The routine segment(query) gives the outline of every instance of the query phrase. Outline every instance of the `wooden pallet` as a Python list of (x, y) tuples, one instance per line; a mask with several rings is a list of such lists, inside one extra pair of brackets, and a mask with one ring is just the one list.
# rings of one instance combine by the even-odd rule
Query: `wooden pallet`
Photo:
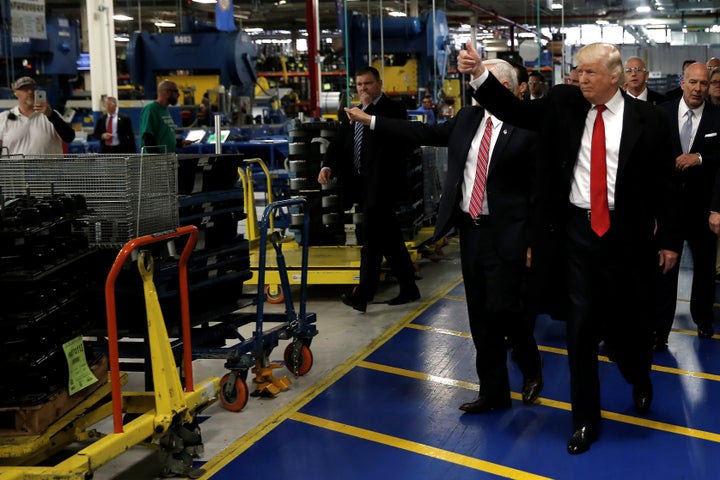
[(76, 406), (107, 381), (108, 365), (108, 359), (104, 356), (90, 367), (95, 376), (100, 380), (72, 395), (68, 394), (67, 389), (63, 389), (41, 404), (29, 406), (6, 407), (0, 408), (0, 416), (8, 421), (0, 423), (0, 437), (27, 435), (36, 435), (41, 433), (70, 410)]

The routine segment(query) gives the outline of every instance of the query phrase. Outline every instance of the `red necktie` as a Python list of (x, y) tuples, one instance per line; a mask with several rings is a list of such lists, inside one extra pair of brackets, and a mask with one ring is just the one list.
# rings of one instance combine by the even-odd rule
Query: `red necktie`
[(492, 118), (488, 117), (482, 139), (481, 140), (478, 156), (476, 173), (469, 208), (469, 212), (472, 218), (477, 218), (482, 212), (482, 208), (486, 182), (487, 170), (489, 159), (489, 151), (492, 132)]
[[(108, 122), (106, 132), (112, 134), (113, 132), (113, 116), (109, 115), (108, 118)], [(106, 140), (106, 144), (108, 145), (112, 145), (112, 137), (111, 137)]]
[(590, 217), (592, 230), (599, 236), (603, 236), (609, 228), (610, 224), (610, 220), (607, 193), (607, 182), (606, 177), (607, 169), (606, 162), (605, 129), (602, 114), (607, 107), (604, 105), (596, 105), (597, 114), (593, 128), (591, 150), (591, 165), (590, 169), (591, 177), (590, 181), (591, 213)]

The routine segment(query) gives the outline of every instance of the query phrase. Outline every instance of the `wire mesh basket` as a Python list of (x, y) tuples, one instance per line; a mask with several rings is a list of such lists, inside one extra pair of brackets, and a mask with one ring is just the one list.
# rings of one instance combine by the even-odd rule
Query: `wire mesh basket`
[(177, 202), (177, 156), (173, 154), (114, 155), (110, 154), (58, 155), (14, 155), (0, 157), (0, 187), (5, 198), (27, 195), (38, 197), (46, 197), (54, 195), (84, 195), (90, 213), (82, 221), (90, 242), (99, 246), (114, 246), (140, 236), (175, 229), (179, 224), (179, 210)]

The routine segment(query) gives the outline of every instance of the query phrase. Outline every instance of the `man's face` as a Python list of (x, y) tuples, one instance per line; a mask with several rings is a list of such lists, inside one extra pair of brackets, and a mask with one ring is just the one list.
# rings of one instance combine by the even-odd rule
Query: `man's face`
[(113, 100), (106, 100), (105, 105), (106, 110), (108, 114), (115, 114), (115, 113), (117, 109), (117, 105), (115, 101)]
[(683, 98), (687, 106), (692, 109), (699, 107), (705, 100), (708, 94), (709, 88), (709, 83), (707, 67), (700, 63), (694, 63), (686, 68), (681, 85), (683, 93)]
[(589, 62), (579, 64), (577, 69), (579, 77), (581, 91), (586, 99), (594, 105), (603, 104), (609, 100), (615, 93), (618, 87), (618, 79), (617, 75), (611, 75), (604, 62)]
[(716, 98), (720, 98), (720, 72), (715, 72), (710, 79), (709, 86), (709, 96)]
[(539, 77), (535, 76), (531, 76), (528, 83), (531, 94), (535, 97), (542, 96), (544, 88), (544, 83)]
[(579, 76), (577, 70), (578, 69), (573, 69), (570, 71), (569, 78), (569, 84), (577, 86), (579, 86)]
[(18, 100), (19, 104), (23, 104), (29, 107), (33, 107), (35, 103), (34, 96), (36, 90), (35, 86), (28, 85), (24, 87), (14, 90), (14, 95)]
[(360, 100), (363, 105), (368, 105), (381, 94), (382, 88), (382, 81), (376, 79), (371, 73), (367, 73), (367, 74), (356, 76), (356, 87)]
[(625, 65), (625, 76), (627, 84), (627, 89), (635, 91), (642, 91), (648, 79), (649, 74), (643, 62), (639, 59), (629, 59)]
[(178, 103), (179, 95), (179, 90), (176, 84), (171, 83), (166, 86), (166, 91), (168, 102), (168, 104), (173, 106)]

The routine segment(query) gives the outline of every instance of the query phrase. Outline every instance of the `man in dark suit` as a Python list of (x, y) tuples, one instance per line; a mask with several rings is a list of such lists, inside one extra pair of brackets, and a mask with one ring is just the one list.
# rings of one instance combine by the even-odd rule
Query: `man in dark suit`
[[(559, 266), (566, 273), (567, 341), (574, 432), (567, 444), (569, 454), (583, 453), (598, 438), (601, 414), (598, 363), (598, 343), (602, 339), (612, 345), (620, 372), (632, 388), (632, 398), (637, 413), (644, 414), (649, 410), (653, 394), (651, 378), (653, 317), (648, 307), (654, 300), (654, 276), (658, 263), (668, 270), (675, 267), (682, 240), (677, 228), (677, 191), (672, 180), (673, 160), (669, 142), (670, 134), (666, 118), (654, 106), (625, 96), (619, 87), (624, 83), (624, 70), (619, 50), (611, 44), (598, 43), (585, 46), (576, 54), (580, 86), (556, 85), (544, 99), (524, 103), (512, 95), (483, 67), (479, 54), (470, 42), (458, 57), (458, 71), (473, 75), (474, 98), (504, 121), (520, 127), (537, 130), (541, 161), (559, 165), (562, 171), (554, 209), (558, 214), (556, 229), (562, 233), (563, 253)], [(534, 251), (544, 247), (533, 245)]]
[(662, 103), (668, 100), (664, 95), (648, 88), (647, 85), (649, 77), (649, 72), (644, 61), (639, 57), (634, 56), (628, 58), (625, 63), (625, 74), (626, 80), (625, 89), (628, 95), (641, 100), (646, 101), (654, 105)]
[[(690, 312), (697, 329), (700, 338), (710, 338), (714, 335), (713, 320), (713, 306), (715, 299), (716, 236), (708, 227), (708, 215), (711, 210), (711, 200), (720, 159), (720, 109), (706, 100), (709, 89), (709, 77), (707, 67), (702, 63), (694, 63), (686, 67), (682, 82), (683, 96), (659, 106), (666, 112), (671, 130), (672, 153), (675, 158), (675, 175), (680, 188), (681, 221), (683, 237), (692, 255), (693, 272), (690, 305)], [(667, 350), (667, 341), (675, 317), (679, 270), (674, 269), (664, 274), (659, 272), (656, 307), (654, 351)]]
[[(357, 129), (344, 118), (334, 139), (328, 147), (324, 164), (318, 176), (319, 184), (327, 184), (334, 175), (342, 187), (346, 209), (354, 203), (358, 204), (363, 214), (361, 259), (359, 283), (352, 293), (342, 294), (341, 301), (356, 310), (365, 312), (367, 305), (374, 298), (379, 282), (383, 257), (387, 260), (391, 270), (400, 285), (399, 295), (386, 302), (391, 305), (404, 304), (421, 298), (415, 280), (414, 270), (396, 213), (396, 204), (405, 190), (403, 185), (407, 175), (407, 159), (409, 151), (406, 145), (391, 136), (373, 131), (361, 125)], [(407, 119), (407, 111), (403, 105), (394, 101), (382, 92), (382, 82), (378, 70), (372, 67), (365, 67), (356, 72), (356, 86), (363, 110), (370, 114), (382, 115), (392, 118)]]
[(106, 98), (105, 103), (106, 113), (100, 117), (96, 123), (94, 131), (94, 135), (100, 142), (99, 153), (137, 153), (135, 138), (131, 119), (126, 115), (117, 112), (117, 99), (111, 96)]
[[(476, 366), (480, 387), (477, 399), (461, 405), (460, 409), (468, 413), (480, 413), (510, 407), (511, 403), (506, 357), (505, 338), (509, 340), (516, 361), (523, 375), (522, 401), (531, 405), (538, 397), (543, 387), (541, 359), (533, 334), (533, 321), (525, 312), (524, 281), (528, 244), (528, 229), (533, 183), (532, 164), (535, 153), (535, 134), (503, 122), (479, 106), (467, 106), (443, 123), (434, 126), (370, 115), (355, 109), (346, 109), (351, 122), (360, 122), (373, 130), (416, 145), (448, 146), (448, 168), (440, 201), (434, 237), (439, 240), (454, 227), (459, 231), (461, 263), (466, 293), (469, 323), (476, 351)], [(473, 219), (471, 201), (483, 135), (489, 127), (489, 139), (485, 186), (480, 215)], [(504, 60), (495, 59), (484, 62), (507, 89), (514, 92), (517, 86), (517, 77), (513, 66)]]

